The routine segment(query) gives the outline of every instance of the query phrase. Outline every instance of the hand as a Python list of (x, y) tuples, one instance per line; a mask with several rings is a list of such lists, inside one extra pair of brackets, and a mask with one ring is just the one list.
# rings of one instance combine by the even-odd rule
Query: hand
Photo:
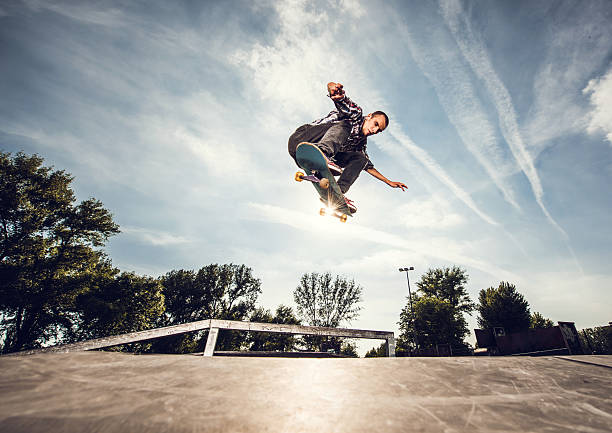
[(327, 86), (329, 94), (332, 100), (338, 100), (343, 98), (344, 94), (343, 85), (339, 83), (330, 82)]
[(404, 183), (400, 182), (397, 182), (391, 181), (387, 184), (393, 188), (401, 188), (402, 190), (403, 191), (408, 188)]

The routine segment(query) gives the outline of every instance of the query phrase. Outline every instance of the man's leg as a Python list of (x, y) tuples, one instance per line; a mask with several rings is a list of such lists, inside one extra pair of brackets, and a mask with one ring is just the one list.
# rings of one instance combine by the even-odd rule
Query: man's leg
[(335, 125), (331, 123), (318, 125), (312, 125), (306, 124), (299, 127), (290, 137), (288, 141), (288, 152), (295, 162), (296, 156), (296, 147), (302, 142), (307, 142), (316, 144), (325, 136), (329, 129)]
[(316, 144), (327, 157), (329, 159), (334, 157), (344, 143), (348, 140), (351, 129), (350, 121), (342, 121), (338, 122), (332, 123), (323, 136)]
[(367, 159), (362, 152), (341, 152), (336, 154), (335, 158), (339, 165), (343, 166), (345, 168), (337, 182), (343, 194), (347, 192), (352, 184), (355, 182), (367, 164)]

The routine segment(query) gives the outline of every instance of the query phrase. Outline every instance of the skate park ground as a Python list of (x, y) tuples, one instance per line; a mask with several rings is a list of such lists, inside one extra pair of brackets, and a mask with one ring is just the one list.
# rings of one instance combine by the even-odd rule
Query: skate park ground
[(304, 359), (237, 357), (206, 357), (191, 355), (135, 355), (113, 352), (90, 351), (70, 353), (51, 353), (14, 357), (0, 357), (0, 432), (370, 432), (374, 431), (395, 432), (610, 432), (612, 428), (612, 356), (493, 357), (325, 359)]

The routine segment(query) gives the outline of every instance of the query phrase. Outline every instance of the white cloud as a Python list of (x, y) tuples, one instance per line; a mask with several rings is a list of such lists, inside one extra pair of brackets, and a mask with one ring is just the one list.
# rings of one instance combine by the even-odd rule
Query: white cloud
[(182, 244), (191, 242), (190, 240), (184, 237), (175, 235), (171, 233), (136, 227), (122, 226), (121, 228), (121, 232), (127, 235), (136, 237), (142, 242), (148, 243), (157, 246), (164, 246)]
[(602, 131), (612, 146), (612, 67), (604, 76), (590, 80), (587, 86), (583, 89), (583, 93), (590, 95), (590, 101), (593, 108), (589, 115), (590, 120), (586, 131), (592, 134)]
[(505, 277), (514, 278), (513, 274), (485, 260), (473, 256), (469, 245), (459, 243), (448, 238), (438, 237), (428, 237), (420, 239), (415, 236), (408, 242), (404, 237), (361, 225), (353, 219), (342, 225), (335, 217), (321, 217), (317, 215), (308, 214), (263, 203), (250, 203), (249, 207), (253, 212), (249, 217), (253, 219), (261, 219), (272, 223), (283, 224), (299, 230), (310, 232), (315, 236), (327, 241), (331, 238), (337, 238), (341, 229), (344, 248), (350, 249), (353, 242), (364, 241), (371, 244), (377, 244), (405, 251), (412, 257), (422, 257), (426, 256), (443, 260), (450, 263), (461, 263), (491, 274)]
[(400, 221), (408, 228), (429, 228), (439, 230), (444, 230), (457, 227), (465, 223), (465, 218), (459, 214), (454, 212), (448, 202), (436, 198), (428, 200), (414, 200), (402, 205), (396, 210), (395, 215), (396, 219)]
[(554, 138), (586, 130), (588, 122), (588, 108), (585, 104), (581, 91), (592, 76), (593, 72), (599, 69), (609, 55), (612, 28), (608, 15), (603, 11), (609, 11), (609, 2), (605, 0), (593, 0), (583, 4), (561, 3), (556, 7), (547, 9), (541, 18), (548, 34), (546, 52), (533, 83), (534, 102), (526, 119), (525, 132), (530, 149), (535, 156), (549, 146)]

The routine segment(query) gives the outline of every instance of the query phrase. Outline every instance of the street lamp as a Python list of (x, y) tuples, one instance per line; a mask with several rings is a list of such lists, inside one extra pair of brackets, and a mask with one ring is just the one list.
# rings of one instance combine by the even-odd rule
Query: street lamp
[(415, 333), (415, 341), (417, 352), (419, 349), (418, 339), (417, 335), (415, 323), (414, 318), (414, 314), (412, 302), (411, 292), (409, 278), (409, 271), (415, 270), (413, 269), (415, 268), (411, 266), (409, 267), (403, 268), (399, 268), (400, 273), (401, 272), (406, 272), (407, 281), (409, 294), (409, 299), (411, 316), (413, 324), (413, 328)]

